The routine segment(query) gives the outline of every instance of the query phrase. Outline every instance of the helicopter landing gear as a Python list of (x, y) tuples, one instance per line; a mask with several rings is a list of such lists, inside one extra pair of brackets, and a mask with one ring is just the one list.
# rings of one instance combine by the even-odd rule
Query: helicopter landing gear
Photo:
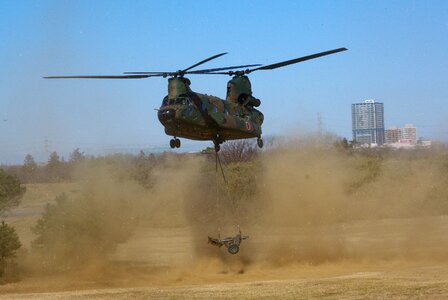
[(225, 141), (223, 140), (218, 136), (220, 135), (216, 135), (216, 136), (217, 137), (213, 138), (214, 148), (216, 153), (220, 151), (220, 144), (221, 144)]
[(181, 144), (180, 140), (176, 138), (172, 139), (170, 141), (170, 146), (172, 149), (176, 148), (180, 148)]
[(263, 148), (264, 143), (261, 137), (260, 137), (258, 138), (257, 139), (257, 144), (259, 148)]

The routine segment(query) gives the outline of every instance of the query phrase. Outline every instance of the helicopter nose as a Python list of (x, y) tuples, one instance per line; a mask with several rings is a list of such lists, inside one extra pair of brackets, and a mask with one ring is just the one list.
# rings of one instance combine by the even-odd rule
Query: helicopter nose
[(175, 110), (173, 109), (163, 109), (158, 111), (158, 117), (161, 122), (170, 121), (168, 120), (173, 120), (175, 117)]

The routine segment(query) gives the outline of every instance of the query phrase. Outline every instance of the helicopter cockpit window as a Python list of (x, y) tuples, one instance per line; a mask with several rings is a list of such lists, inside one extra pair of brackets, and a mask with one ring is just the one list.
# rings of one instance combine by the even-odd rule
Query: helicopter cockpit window
[(173, 104), (184, 105), (188, 105), (192, 102), (191, 101), (189, 98), (185, 97), (179, 97), (175, 99)]
[(162, 106), (166, 106), (169, 105), (169, 101), (167, 96), (166, 95), (163, 99), (162, 104)]

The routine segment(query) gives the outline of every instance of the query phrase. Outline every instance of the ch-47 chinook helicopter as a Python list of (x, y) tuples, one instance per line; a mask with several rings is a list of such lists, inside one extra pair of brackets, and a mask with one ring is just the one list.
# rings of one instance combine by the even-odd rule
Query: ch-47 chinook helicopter
[[(228, 53), (222, 53), (212, 56), (185, 69), (172, 72), (126, 72), (122, 75), (78, 76), (49, 76), (44, 78), (48, 79), (63, 78), (110, 79), (139, 79), (153, 77), (168, 77), (168, 95), (164, 97), (162, 104), (158, 111), (158, 117), (165, 129), (166, 134), (175, 137), (170, 142), (170, 148), (179, 148), (181, 143), (178, 137), (196, 140), (209, 140), (213, 141), (216, 153), (220, 150), (220, 144), (228, 140), (232, 140), (252, 138), (257, 138), (257, 145), (261, 148), (263, 147), (262, 132), (263, 114), (255, 108), (261, 104), (260, 100), (252, 96), (251, 83), (247, 75), (255, 71), (264, 70), (270, 70), (347, 50), (346, 48), (340, 48), (264, 66), (257, 64), (197, 70), (192, 69), (211, 60), (215, 59)], [(190, 87), (190, 80), (184, 76), (188, 74), (223, 75), (229, 75), (234, 77), (227, 83), (227, 90), (226, 101), (213, 96), (193, 92)]]

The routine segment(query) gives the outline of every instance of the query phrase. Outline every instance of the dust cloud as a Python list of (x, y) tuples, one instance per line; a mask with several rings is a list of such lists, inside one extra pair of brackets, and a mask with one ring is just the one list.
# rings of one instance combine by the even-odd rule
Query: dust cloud
[[(447, 156), (442, 153), (413, 154), (409, 152), (379, 154), (372, 150), (368, 155), (357, 151), (336, 149), (328, 143), (290, 141), (262, 152), (253, 162), (227, 164), (223, 166), (227, 182), (226, 186), (221, 175), (216, 175), (214, 157), (205, 155), (167, 155), (147, 171), (149, 185), (144, 186), (131, 176), (132, 168), (114, 165), (107, 161), (86, 164), (77, 171), (77, 190), (72, 191), (69, 211), (52, 220), (60, 225), (44, 237), (41, 247), (45, 246), (46, 259), (38, 258), (39, 266), (34, 265), (34, 275), (42, 271), (42, 263), (57, 265), (57, 271), (79, 280), (94, 279), (96, 283), (124, 285), (189, 282), (212, 282), (221, 276), (243, 274), (248, 278), (263, 278), (267, 274), (292, 270), (298, 266), (346, 263), (373, 263), (380, 261), (446, 260), (448, 241), (444, 234), (448, 226), (448, 213)], [(207, 244), (207, 236), (231, 236), (238, 232), (238, 225), (250, 238), (242, 243), (240, 253), (234, 256), (221, 249)], [(61, 226), (70, 227), (70, 230), (59, 230)]]
[[(291, 141), (265, 152), (259, 157), (260, 167), (253, 201), (242, 201), (234, 210), (221, 206), (207, 222), (198, 222), (197, 214), (208, 215), (211, 209), (220, 207), (215, 204), (216, 195), (208, 195), (208, 206), (199, 196), (200, 205), (196, 206), (189, 225), (198, 227), (195, 233), (198, 242), (215, 228), (215, 233), (224, 231), (228, 235), (237, 233), (235, 225), (239, 225), (251, 238), (242, 244), (242, 252), (236, 258), (200, 243), (196, 253), (200, 257), (218, 258), (226, 264), (233, 263), (242, 268), (260, 268), (283, 267), (293, 264), (317, 264), (347, 261), (358, 261), (436, 259), (447, 260), (446, 250), (448, 240), (443, 233), (448, 226), (446, 215), (448, 211), (447, 160), (446, 154), (412, 151), (385, 153), (381, 154), (379, 150), (367, 150), (360, 152), (335, 149), (331, 143), (311, 139), (304, 142)], [(230, 200), (227, 206), (235, 206)]]
[[(332, 143), (310, 139), (306, 141), (289, 141), (262, 153), (258, 159), (259, 167), (251, 169), (256, 172), (253, 195), (247, 200), (242, 190), (233, 190), (234, 194), (240, 195), (240, 202), (231, 200), (226, 189), (218, 189), (218, 196), (214, 184), (224, 185), (223, 181), (212, 177), (212, 172), (207, 178), (199, 177), (202, 186), (209, 184), (208, 189), (192, 190), (195, 195), (188, 200), (185, 210), (194, 243), (193, 252), (194, 260), (189, 267), (190, 273), (196, 270), (203, 274), (211, 265), (215, 272), (238, 274), (244, 273), (259, 274), (296, 265), (319, 265), (329, 263), (375, 263), (381, 261), (410, 261), (426, 260), (445, 261), (448, 257), (445, 250), (448, 245), (448, 239), (443, 233), (448, 227), (447, 215), (448, 210), (447, 159), (446, 154), (425, 150), (388, 152), (384, 150), (351, 151), (334, 148)], [(251, 238), (243, 243), (240, 254), (234, 256), (205, 243), (206, 235), (230, 236), (237, 233), (237, 225)], [(228, 178), (235, 169), (228, 165), (223, 169)], [(248, 174), (237, 172), (243, 181)]]
[(433, 154), (429, 157), (421, 158), (408, 152), (382, 155), (372, 150), (369, 155), (333, 149), (324, 143), (311, 142), (306, 144), (291, 142), (283, 147), (267, 153), (263, 157), (263, 188), (259, 197), (265, 208), (258, 217), (262, 219), (254, 227), (254, 231), (262, 237), (270, 237), (271, 241), (253, 250), (258, 252), (260, 260), (275, 265), (283, 265), (293, 262), (317, 264), (336, 261), (361, 260), (448, 258), (445, 251), (448, 241), (441, 232), (446, 224), (448, 187), (446, 185), (447, 174), (446, 159)]

